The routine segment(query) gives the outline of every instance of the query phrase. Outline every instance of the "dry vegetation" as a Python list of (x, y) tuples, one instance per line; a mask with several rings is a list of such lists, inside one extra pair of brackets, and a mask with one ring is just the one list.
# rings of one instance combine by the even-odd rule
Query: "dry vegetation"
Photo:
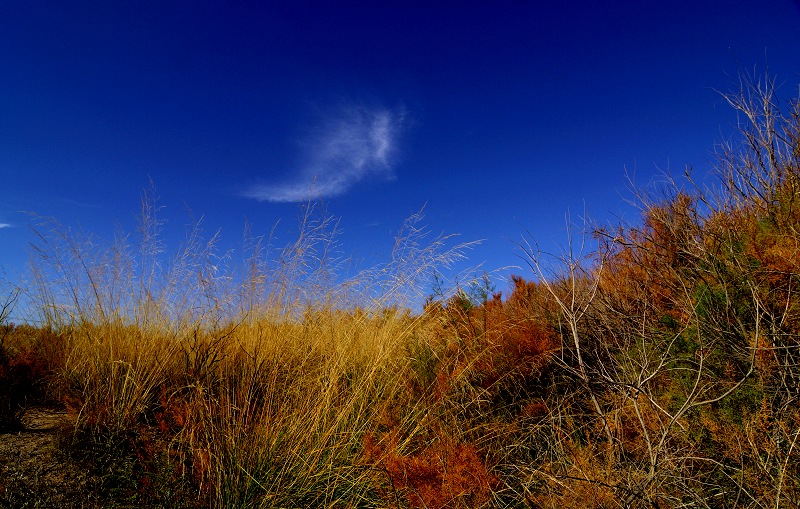
[[(297, 242), (276, 251), (267, 240), (247, 236), (244, 259), (235, 264), (196, 223), (173, 259), (164, 258), (156, 200), (145, 196), (136, 250), (123, 235), (107, 246), (48, 221), (40, 226), (34, 282), (27, 291), (43, 321), (41, 327), (11, 325), (6, 318), (18, 294), (8, 294), (0, 334), (0, 422), (12, 428), (26, 403), (48, 401), (63, 404), (76, 422), (60, 439), (61, 451), (95, 475), (93, 503), (103, 507), (346, 507), (442, 508), (477, 507), (799, 507), (800, 495), (800, 233), (800, 104), (778, 105), (771, 81), (744, 82), (741, 93), (726, 98), (742, 115), (741, 143), (721, 146), (717, 186), (709, 190), (688, 179), (670, 184), (656, 197), (641, 196), (642, 223), (595, 229), (585, 238), (595, 246), (590, 252), (572, 244), (557, 258), (540, 253), (534, 244), (523, 245), (535, 281), (515, 277), (508, 297), (495, 293), (488, 279), (471, 282), (440, 298), (431, 298), (419, 314), (406, 310), (430, 273), (457, 260), (465, 246), (447, 247), (446, 238), (428, 239), (412, 217), (399, 237), (392, 262), (344, 281), (334, 256), (335, 224), (309, 206), (301, 219)], [(8, 506), (8, 481), (0, 478), (0, 502)]]

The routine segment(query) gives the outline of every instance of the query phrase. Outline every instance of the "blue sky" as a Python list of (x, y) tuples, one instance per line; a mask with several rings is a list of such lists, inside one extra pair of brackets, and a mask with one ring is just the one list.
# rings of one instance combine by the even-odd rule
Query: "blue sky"
[[(354, 256), (367, 266), (385, 258), (404, 219), (425, 206), (426, 223), (433, 232), (459, 233), (461, 241), (484, 240), (468, 256), (487, 270), (522, 264), (515, 245), (527, 231), (548, 249), (565, 239), (564, 214), (587, 215), (599, 221), (635, 220), (626, 174), (645, 187), (667, 169), (680, 174), (688, 164), (702, 175), (712, 167), (714, 144), (733, 135), (736, 118), (716, 91), (734, 91), (740, 71), (762, 73), (768, 64), (786, 100), (797, 96), (800, 79), (800, 5), (797, 1), (577, 2), (502, 1), (494, 2), (351, 2), (93, 1), (63, 2), (31, 0), (0, 3), (0, 273), (13, 280), (22, 276), (32, 238), (27, 211), (55, 217), (62, 222), (109, 238), (117, 225), (133, 230), (141, 193), (153, 179), (176, 243), (188, 219), (186, 209), (204, 217), (207, 231), (219, 229), (228, 248), (237, 249), (246, 219), (261, 233), (276, 227), (277, 241), (290, 240), (301, 201), (314, 193), (340, 221), (342, 256)], [(531, 276), (524, 268), (500, 270), (499, 279), (513, 272)]]

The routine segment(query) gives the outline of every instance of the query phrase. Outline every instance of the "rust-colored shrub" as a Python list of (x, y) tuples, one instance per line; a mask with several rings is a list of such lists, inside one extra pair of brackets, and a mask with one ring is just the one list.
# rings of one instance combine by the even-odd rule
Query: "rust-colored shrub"
[(51, 391), (53, 374), (63, 364), (64, 354), (62, 337), (48, 328), (39, 328), (27, 325), (4, 324), (0, 346), (0, 428), (13, 428), (19, 426), (22, 409), (26, 404), (47, 402), (53, 396)]
[(517, 391), (527, 385), (532, 384), (551, 363), (551, 355), (559, 346), (560, 342), (556, 331), (548, 322), (551, 304), (536, 284), (514, 275), (512, 282), (514, 286), (510, 296), (504, 301), (500, 292), (480, 303), (471, 302), (462, 294), (457, 295), (444, 305), (429, 306), (426, 312), (444, 320), (440, 335), (453, 337), (441, 352), (435, 379), (435, 393), (438, 400), (459, 384), (455, 381), (465, 379), (471, 385), (489, 391), (496, 396), (513, 388)]
[(448, 437), (443, 437), (423, 447), (419, 451), (405, 454), (397, 452), (398, 444), (397, 433), (393, 431), (383, 435), (380, 440), (376, 434), (366, 434), (364, 443), (365, 459), (383, 470), (388, 474), (392, 486), (398, 495), (402, 497), (408, 506), (415, 509), (470, 508), (480, 506), (489, 500), (497, 479), (490, 474), (484, 462), (473, 444), (459, 443)]

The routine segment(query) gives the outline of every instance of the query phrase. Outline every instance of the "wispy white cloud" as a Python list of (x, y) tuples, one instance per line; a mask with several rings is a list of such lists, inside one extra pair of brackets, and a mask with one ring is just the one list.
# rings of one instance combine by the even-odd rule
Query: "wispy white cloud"
[(0, 223), (0, 229), (6, 228), (10, 228), (14, 226), (13, 225), (8, 223)]
[(404, 112), (380, 108), (350, 107), (322, 121), (319, 127), (302, 142), (306, 158), (296, 174), (286, 181), (256, 185), (244, 192), (244, 196), (262, 201), (279, 202), (299, 202), (311, 198), (332, 197), (344, 194), (356, 183), (371, 176), (394, 178), (393, 164), (396, 153), (398, 138), (404, 123)]

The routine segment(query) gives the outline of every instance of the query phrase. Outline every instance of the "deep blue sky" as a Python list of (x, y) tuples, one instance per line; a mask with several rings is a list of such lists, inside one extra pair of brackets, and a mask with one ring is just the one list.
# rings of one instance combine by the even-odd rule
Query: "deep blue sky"
[(527, 230), (547, 248), (564, 239), (564, 215), (636, 219), (629, 206), (626, 171), (643, 187), (668, 168), (678, 173), (688, 164), (701, 173), (709, 170), (715, 143), (732, 135), (736, 118), (715, 90), (733, 91), (740, 71), (762, 73), (767, 63), (786, 100), (797, 96), (800, 79), (800, 6), (797, 1), (577, 2), (504, 1), (490, 2), (385, 2), (57, 1), (0, 1), (0, 268), (13, 280), (23, 268), (32, 238), (27, 210), (109, 237), (117, 223), (132, 231), (141, 193), (152, 177), (174, 235), (181, 235), (187, 208), (205, 217), (208, 231), (220, 228), (228, 247), (238, 246), (245, 218), (265, 233), (280, 219), (278, 241), (289, 240), (300, 199), (313, 189), (340, 220), (342, 255), (355, 255), (369, 264), (384, 258), (403, 219), (426, 204), (426, 222), (434, 232), (460, 233), (462, 240), (485, 239), (469, 256), (489, 270), (520, 263), (514, 245)]

